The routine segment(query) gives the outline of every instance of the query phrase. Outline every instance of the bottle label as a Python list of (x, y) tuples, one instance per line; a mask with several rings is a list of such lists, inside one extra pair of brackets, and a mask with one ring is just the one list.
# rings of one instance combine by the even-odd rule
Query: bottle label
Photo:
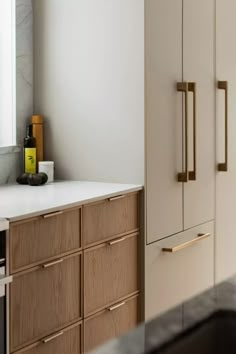
[(25, 173), (29, 173), (33, 174), (36, 173), (36, 148), (26, 148), (24, 149), (25, 157)]

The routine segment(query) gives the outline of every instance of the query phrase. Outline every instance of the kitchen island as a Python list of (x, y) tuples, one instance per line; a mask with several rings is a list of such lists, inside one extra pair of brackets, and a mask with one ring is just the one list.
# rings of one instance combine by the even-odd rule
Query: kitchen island
[[(183, 337), (183, 333), (193, 333), (195, 328), (198, 328), (201, 322), (206, 322), (208, 318), (212, 318), (215, 314), (219, 313), (224, 315), (224, 313), (231, 315), (236, 311), (236, 276), (235, 276), (180, 305), (146, 323), (142, 324), (126, 335), (110, 342), (94, 351), (93, 354), (146, 354), (173, 353), (168, 351), (170, 346), (177, 342), (179, 339)], [(228, 328), (223, 326), (223, 330), (217, 331), (213, 334), (216, 336), (215, 341), (220, 344), (220, 336), (224, 336), (223, 340), (224, 350), (217, 349), (215, 352), (228, 354), (236, 351), (229, 351), (227, 348), (227, 340)], [(202, 354), (203, 352), (198, 346), (196, 352)], [(236, 338), (234, 334), (232, 340), (236, 342)], [(184, 350), (177, 353), (185, 354)], [(204, 353), (211, 353), (211, 351), (204, 351)], [(229, 350), (234, 350), (231, 346)], [(189, 351), (188, 354), (193, 353)]]

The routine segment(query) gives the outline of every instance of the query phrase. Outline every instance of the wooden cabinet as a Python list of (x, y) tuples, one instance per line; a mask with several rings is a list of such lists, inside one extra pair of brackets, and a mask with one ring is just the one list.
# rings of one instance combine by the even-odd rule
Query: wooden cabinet
[[(147, 185), (146, 207), (147, 223), (147, 243), (153, 242), (208, 221), (214, 219), (214, 183), (215, 173), (214, 158), (215, 154), (214, 121), (214, 87), (213, 83), (214, 71), (214, 0), (187, 1), (155, 0), (150, 0), (145, 3), (146, 75), (146, 138), (147, 146), (146, 153)], [(201, 26), (198, 25), (201, 18)]]
[(10, 231), (10, 269), (11, 273), (39, 264), (43, 261), (54, 258), (58, 255), (67, 254), (75, 250), (81, 249), (81, 208), (74, 208), (76, 209), (61, 211), (17, 222), (11, 224)]
[(214, 226), (213, 222), (207, 223), (161, 241), (151, 244), (146, 247), (146, 266), (145, 289), (145, 306), (146, 320), (178, 304), (208, 288), (214, 284)]
[(117, 337), (121, 335), (129, 330), (133, 328), (138, 324), (139, 320), (139, 315), (138, 296), (135, 296), (113, 305), (97, 313), (93, 316), (85, 320), (84, 325), (84, 349), (86, 353), (90, 351), (99, 345), (112, 338)]
[(11, 351), (13, 351), (51, 333), (58, 328), (62, 328), (82, 318), (81, 305), (81, 254), (73, 254), (73, 255), (50, 262), (24, 272), (14, 277), (14, 281), (10, 286), (10, 325)]
[(119, 238), (93, 248), (86, 250), (84, 254), (84, 312), (85, 316), (104, 307), (132, 294), (139, 291), (138, 259), (138, 239), (140, 237), (136, 234), (132, 234), (125, 237)]
[(84, 246), (86, 247), (101, 243), (101, 241), (105, 241), (113, 238), (119, 236), (137, 231), (139, 227), (139, 205), (138, 200), (139, 196), (138, 193), (131, 193), (133, 194), (116, 196), (96, 203), (85, 205), (83, 208), (83, 230)]
[[(59, 353), (81, 354), (85, 343), (87, 350), (101, 344), (106, 340), (119, 335), (132, 328), (138, 323), (139, 313), (137, 296), (140, 289), (139, 252), (139, 192), (125, 195), (120, 195), (95, 203), (64, 211), (60, 211), (13, 223), (10, 226), (9, 242), (10, 256), (10, 271), (13, 276), (13, 281), (10, 287), (10, 353), (43, 354)], [(86, 324), (85, 336), (82, 335), (84, 320)]]
[[(236, 197), (236, 121), (236, 107), (235, 103), (236, 93), (236, 72), (235, 68), (236, 56), (236, 44), (234, 38), (234, 34), (236, 30), (236, 24), (235, 20), (236, 12), (236, 2), (233, 0), (216, 0), (216, 80), (215, 84), (216, 96), (216, 120), (217, 124), (216, 129), (217, 132), (216, 171), (216, 281), (219, 282), (236, 273), (236, 258), (235, 256), (236, 242), (235, 232), (236, 228), (235, 205)], [(218, 165), (226, 162), (225, 169), (220, 171)], [(221, 88), (218, 88), (218, 81), (223, 81)], [(228, 152), (228, 156), (224, 155)], [(227, 137), (224, 136), (227, 132)]]
[(83, 323), (79, 322), (67, 328), (55, 333), (48, 337), (43, 338), (42, 340), (38, 341), (31, 345), (15, 353), (18, 354), (75, 354), (82, 354), (82, 324)]

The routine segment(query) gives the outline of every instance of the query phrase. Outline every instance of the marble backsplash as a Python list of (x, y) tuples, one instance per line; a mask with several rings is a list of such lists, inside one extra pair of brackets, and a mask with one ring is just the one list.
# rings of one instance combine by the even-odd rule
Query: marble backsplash
[[(29, 122), (30, 117), (33, 113), (33, 6), (32, 4), (33, 0), (16, 0), (16, 121), (17, 143), (18, 146), (22, 146), (22, 142), (25, 135), (27, 122)], [(0, 152), (0, 184), (10, 183), (14, 182), (17, 175), (19, 174), (22, 167), (22, 148), (14, 148), (10, 149), (5, 149)]]
[(14, 183), (21, 170), (22, 166), (22, 154), (19, 148), (11, 148), (11, 150), (0, 154), (0, 184)]

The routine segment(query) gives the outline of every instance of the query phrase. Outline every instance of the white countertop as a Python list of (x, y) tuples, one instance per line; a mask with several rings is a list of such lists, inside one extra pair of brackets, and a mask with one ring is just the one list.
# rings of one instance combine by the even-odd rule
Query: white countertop
[(85, 204), (118, 195), (125, 194), (141, 190), (143, 188), (141, 185), (125, 184), (103, 183), (97, 182), (64, 181), (60, 182), (56, 182), (40, 186), (16, 185), (4, 185), (0, 186), (0, 216), (9, 220), (10, 221), (17, 221), (25, 218), (37, 216), (38, 215)]
[(4, 231), (9, 229), (9, 221), (5, 219), (1, 218), (0, 219), (0, 231)]

